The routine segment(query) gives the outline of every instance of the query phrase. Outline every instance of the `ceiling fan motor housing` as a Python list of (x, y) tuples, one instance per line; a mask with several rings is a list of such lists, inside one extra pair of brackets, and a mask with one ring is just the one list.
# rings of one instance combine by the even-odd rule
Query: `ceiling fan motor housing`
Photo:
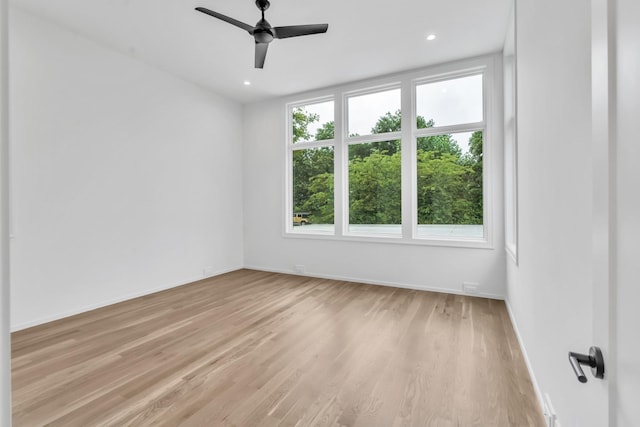
[(268, 28), (264, 28), (256, 27), (253, 34), (256, 42), (259, 43), (270, 43), (274, 38), (272, 31)]

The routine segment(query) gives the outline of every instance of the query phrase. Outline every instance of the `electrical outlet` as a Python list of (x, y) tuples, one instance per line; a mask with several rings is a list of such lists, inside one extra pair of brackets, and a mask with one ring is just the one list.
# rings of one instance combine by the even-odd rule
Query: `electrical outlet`
[(294, 265), (294, 272), (298, 274), (304, 274), (305, 272), (305, 266), (303, 265)]
[(477, 294), (478, 292), (478, 288), (480, 287), (479, 283), (473, 282), (463, 282), (462, 288), (465, 293), (473, 294)]
[(214, 268), (210, 266), (208, 266), (203, 268), (203, 276), (205, 277), (209, 277), (214, 275)]

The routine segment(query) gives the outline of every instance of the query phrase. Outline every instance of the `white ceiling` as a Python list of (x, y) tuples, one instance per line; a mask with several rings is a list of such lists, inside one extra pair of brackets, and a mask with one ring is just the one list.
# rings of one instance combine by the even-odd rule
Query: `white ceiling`
[[(328, 23), (330, 28), (326, 34), (279, 40), (270, 45), (264, 70), (253, 69), (254, 43), (252, 37), (242, 30), (224, 22), (195, 11), (195, 6), (203, 6), (254, 26), (261, 14), (252, 0), (39, 0), (15, 0), (14, 5), (59, 23), (96, 41), (242, 103), (249, 103), (271, 97), (290, 94), (502, 50), (512, 0), (374, 0), (364, 1), (328, 0), (273, 0), (265, 18), (274, 26)], [(431, 43), (424, 40), (430, 32), (439, 37)], [(251, 86), (243, 86), (245, 80), (252, 81)]]

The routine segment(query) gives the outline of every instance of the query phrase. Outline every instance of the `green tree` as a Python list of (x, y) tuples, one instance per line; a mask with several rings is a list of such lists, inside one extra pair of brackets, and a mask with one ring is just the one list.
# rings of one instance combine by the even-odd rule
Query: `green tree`
[[(350, 146), (350, 158), (365, 158), (376, 152), (385, 153), (392, 155), (400, 151), (401, 147), (401, 143), (400, 140), (392, 140), (388, 141), (380, 141)], [(394, 113), (388, 112), (379, 118), (371, 130), (371, 134), (379, 134), (383, 133), (396, 132), (401, 130), (401, 113), (399, 109)]]
[(469, 224), (471, 220), (470, 213), (470, 203), (466, 195), (466, 177), (471, 171), (471, 167), (460, 164), (456, 156), (449, 153), (444, 153), (438, 156), (432, 151), (419, 151), (417, 161), (418, 183), (418, 224)]
[(447, 140), (442, 141), (445, 151), (418, 149), (418, 224), (483, 224), (482, 167), (482, 131), (477, 131), (472, 134), (469, 141), (469, 152), (461, 155), (459, 150), (450, 150)]
[(378, 119), (371, 131), (372, 134), (376, 134), (392, 132), (401, 131), (401, 111), (397, 109), (395, 113), (388, 112), (384, 115), (379, 118)]
[(472, 134), (470, 141), (469, 147), (470, 145), (469, 151), (471, 155), (475, 156), (475, 159), (481, 161), (483, 153), (483, 131), (477, 131)]
[(399, 152), (390, 155), (376, 150), (366, 157), (350, 156), (349, 169), (349, 186), (350, 216), (349, 220), (351, 224), (401, 224), (401, 157)]
[[(376, 134), (383, 133), (401, 131), (401, 110), (396, 110), (394, 113), (388, 112), (384, 115), (378, 119), (376, 123), (372, 129), (372, 133)], [(433, 127), (434, 123), (433, 120), (426, 121), (424, 117), (418, 115), (417, 120), (417, 125), (418, 129)]]
[[(294, 212), (309, 212), (312, 217), (310, 218), (311, 222), (318, 222), (317, 216), (324, 216), (320, 209), (318, 196), (312, 205), (307, 204), (308, 200), (317, 192), (322, 192), (327, 195), (327, 203), (329, 203), (328, 196), (331, 196), (330, 205), (333, 210), (333, 183), (331, 183), (331, 188), (327, 188), (321, 191), (317, 184), (313, 186), (313, 180), (321, 176), (325, 176), (326, 181), (332, 181), (334, 165), (334, 152), (332, 147), (321, 147), (293, 151), (293, 206)], [(332, 175), (330, 179), (325, 175)]]
[[(436, 135), (417, 138), (418, 224), (483, 224), (482, 176), (483, 136), (482, 130), (472, 133), (469, 143), (469, 152), (463, 154), (455, 139), (449, 134)], [(401, 224), (401, 165), (400, 140), (376, 142), (349, 145), (349, 221), (353, 224)], [(311, 223), (334, 223), (334, 154), (332, 146), (293, 151), (293, 184), (294, 212), (310, 212)], [(322, 124), (311, 136), (308, 125), (318, 121), (317, 115), (311, 114), (302, 109), (295, 109), (293, 124), (294, 142), (312, 139), (319, 140), (334, 139), (335, 133), (333, 121)], [(375, 134), (399, 131), (401, 126), (401, 111), (387, 113), (378, 119), (371, 132)], [(418, 128), (434, 128), (434, 121), (418, 117)]]
[[(435, 152), (435, 156), (439, 156), (445, 153), (452, 154), (458, 157), (460, 157), (462, 153), (460, 147), (450, 134), (443, 134), (441, 135), (437, 135), (417, 138), (417, 148), (418, 150)], [(426, 121), (423, 116), (418, 116), (417, 119), (418, 129), (432, 128), (435, 124), (433, 119)]]
[[(393, 140), (356, 144), (349, 146), (349, 222), (353, 224), (401, 224), (401, 140)], [(401, 113), (398, 109), (395, 113), (388, 112), (379, 118), (371, 130), (371, 134), (377, 134), (401, 131)]]
[(319, 141), (322, 140), (326, 140), (333, 139), (335, 132), (334, 125), (334, 121), (325, 122), (321, 127), (316, 130), (315, 140)]
[(483, 224), (483, 131), (475, 131), (471, 136), (469, 142), (469, 153), (466, 153), (461, 160), (461, 163), (471, 167), (471, 172), (466, 176), (467, 188), (467, 196), (470, 202), (470, 212), (471, 224)]
[[(454, 154), (459, 157), (462, 153), (460, 148), (455, 140), (448, 134), (439, 135), (417, 138), (417, 145), (419, 150), (436, 152), (436, 156), (446, 153)], [(377, 134), (401, 131), (401, 111), (397, 109), (394, 113), (388, 112), (379, 118), (371, 130), (371, 134)], [(391, 140), (389, 141), (374, 142), (369, 145), (364, 145), (355, 151), (354, 155), (362, 158), (368, 156), (375, 150), (392, 154), (400, 151), (401, 144), (401, 140)], [(434, 126), (434, 121), (431, 119), (427, 121), (424, 117), (418, 115), (417, 120), (418, 129), (430, 128)]]
[[(309, 212), (311, 223), (333, 223), (333, 209), (334, 204), (333, 187), (334, 152), (332, 147), (322, 147), (318, 148), (304, 149), (293, 151), (293, 212)], [(308, 112), (302, 108), (295, 108), (292, 116), (293, 134), (293, 143), (309, 140), (313, 137), (309, 130), (309, 125), (318, 121), (320, 116)], [(320, 128), (316, 130), (315, 140), (333, 139), (334, 125), (332, 121), (323, 124)]]
[(315, 122), (319, 120), (319, 116), (313, 113), (309, 113), (301, 107), (299, 107), (294, 109), (292, 114), (293, 136), (293, 142), (296, 143), (302, 141), (309, 140), (312, 136), (309, 132), (308, 128), (310, 123)]
[(308, 190), (310, 194), (308, 198), (302, 206), (301, 210), (310, 213), (310, 220), (312, 223), (327, 224), (334, 224), (334, 173), (325, 172), (310, 178)]
[(441, 135), (437, 135), (417, 138), (417, 147), (418, 151), (429, 152), (433, 152), (434, 156), (438, 157), (444, 154), (450, 154), (458, 158), (462, 156), (462, 151), (456, 141), (448, 134)]

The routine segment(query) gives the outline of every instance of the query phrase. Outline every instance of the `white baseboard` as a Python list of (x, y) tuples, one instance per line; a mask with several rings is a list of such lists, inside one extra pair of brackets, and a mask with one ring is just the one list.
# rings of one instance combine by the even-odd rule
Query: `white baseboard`
[(238, 266), (231, 268), (217, 271), (210, 275), (194, 277), (152, 288), (142, 291), (133, 293), (117, 298), (81, 307), (75, 309), (36, 319), (15, 325), (11, 325), (11, 332), (16, 332), (25, 329), (79, 314), (118, 303), (170, 289), (181, 286), (201, 280), (238, 270), (243, 268), (243, 266)]
[[(239, 265), (234, 267), (218, 271), (208, 276), (193, 277), (176, 282), (138, 292), (125, 295), (121, 297), (63, 312), (11, 326), (11, 332), (16, 332), (25, 329), (104, 307), (169, 289), (181, 286), (204, 279), (235, 271), (243, 268), (261, 271), (285, 274), (290, 274), (301, 275), (291, 271), (274, 269), (256, 266), (244, 265)], [(334, 275), (318, 274), (306, 274), (303, 276), (326, 279), (352, 282), (391, 287), (444, 293), (461, 295), (474, 296), (499, 300), (504, 300), (504, 296), (495, 294), (485, 293), (469, 294), (461, 291), (445, 288), (412, 284), (384, 281), (379, 281), (355, 277)], [(510, 310), (507, 303), (508, 310), (513, 323), (529, 369), (532, 375), (532, 381), (534, 379), (527, 357)], [(539, 395), (537, 387), (534, 380), (534, 386)]]
[(534, 389), (541, 410), (544, 410), (545, 406), (544, 400), (535, 375), (534, 371), (527, 352), (515, 318), (514, 316), (508, 299), (505, 299), (505, 303), (512, 325), (520, 346), (521, 352), (523, 354), (524, 360), (528, 370)]
[(289, 270), (284, 270), (268, 268), (257, 266), (244, 265), (246, 269), (277, 273), (319, 278), (333, 280), (353, 282), (360, 283), (383, 286), (416, 290), (436, 292), (461, 295), (469, 296), (473, 296), (498, 300), (505, 300), (504, 296), (495, 294), (479, 292), (472, 294), (452, 289), (412, 284), (384, 281), (379, 281), (355, 277), (309, 273), (302, 274)]

